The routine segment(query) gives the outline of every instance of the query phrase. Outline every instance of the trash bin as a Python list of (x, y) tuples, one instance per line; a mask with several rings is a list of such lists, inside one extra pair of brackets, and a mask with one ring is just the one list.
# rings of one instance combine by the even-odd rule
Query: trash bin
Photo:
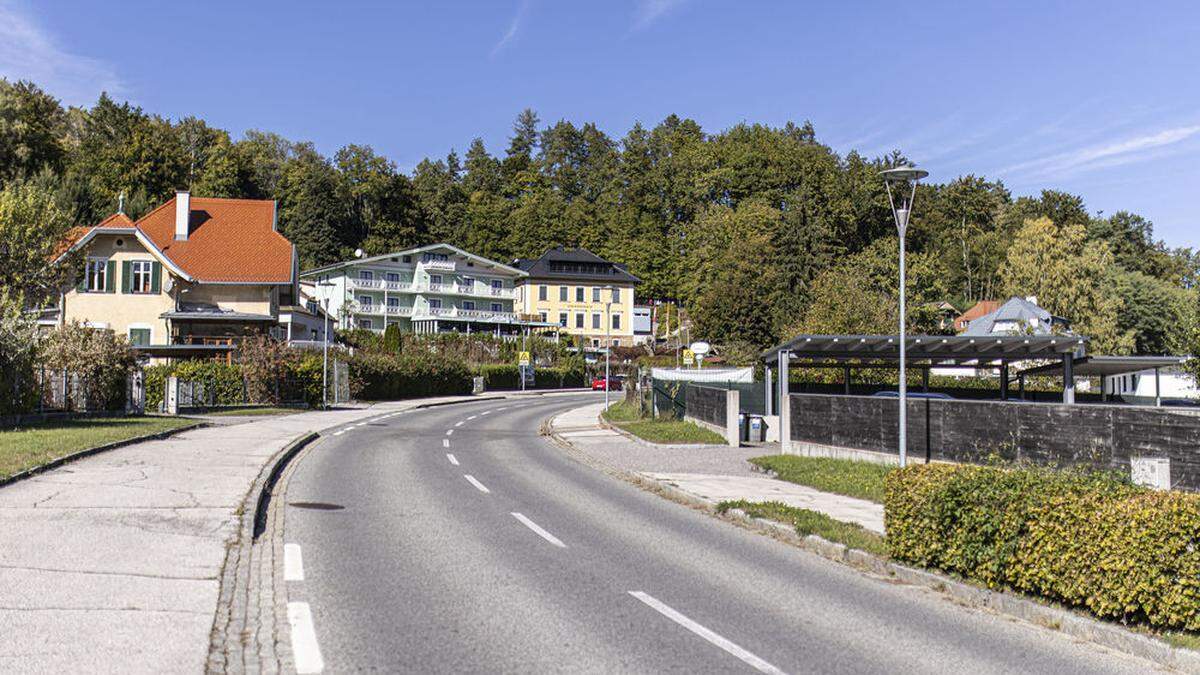
[(744, 440), (748, 442), (765, 442), (765, 437), (766, 425), (763, 416), (759, 415), (751, 415), (748, 420), (746, 432)]
[(749, 429), (747, 417), (746, 413), (739, 413), (738, 424), (738, 436), (741, 441), (749, 441)]

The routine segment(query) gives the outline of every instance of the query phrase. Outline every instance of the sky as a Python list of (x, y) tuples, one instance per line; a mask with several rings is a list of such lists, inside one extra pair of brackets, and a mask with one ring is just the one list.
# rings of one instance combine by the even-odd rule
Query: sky
[(636, 121), (651, 127), (671, 113), (694, 119), (712, 133), (745, 121), (775, 125), (810, 120), (820, 140), (844, 154), (853, 149), (872, 157), (898, 149), (941, 183), (969, 173), (1001, 180), (1017, 196), (1055, 188), (1082, 196), (1091, 212), (1133, 211), (1155, 222), (1155, 235), (1174, 247), (1200, 245), (1200, 2), (853, 2), (673, 0), (496, 0), (473, 2), (101, 2), (78, 0), (0, 0), (0, 77), (32, 80), (67, 104), (90, 105), (102, 91), (173, 119), (193, 114), (238, 136), (247, 129), (273, 130), (292, 140), (309, 140), (327, 154), (348, 143), (369, 144), (408, 171), (425, 156), (440, 157), (480, 136), (495, 155), (504, 152), (516, 113), (531, 106), (544, 121), (593, 122), (618, 140)]

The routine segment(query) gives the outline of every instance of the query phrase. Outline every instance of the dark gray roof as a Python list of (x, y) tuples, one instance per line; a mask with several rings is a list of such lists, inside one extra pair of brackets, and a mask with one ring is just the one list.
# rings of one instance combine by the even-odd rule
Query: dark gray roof
[(640, 279), (628, 272), (624, 264), (608, 261), (583, 248), (569, 249), (557, 247), (547, 251), (538, 259), (525, 259), (519, 258), (513, 261), (512, 266), (526, 272), (531, 279), (543, 279), (639, 283)]
[(999, 332), (995, 325), (999, 322), (1011, 322), (1022, 326), (1022, 330), (1031, 330), (1036, 334), (1050, 334), (1052, 326), (1068, 324), (1066, 320), (1053, 315), (1033, 302), (1024, 298), (1013, 296), (994, 311), (972, 320), (962, 334), (974, 336), (985, 336), (1001, 334), (1011, 334), (1015, 331), (1005, 330)]
[[(1128, 374), (1156, 368), (1168, 368), (1178, 366), (1187, 361), (1189, 357), (1173, 356), (1089, 356), (1073, 361), (1073, 371), (1076, 376), (1085, 376), (1096, 375), (1103, 376)], [(1055, 375), (1061, 372), (1061, 366), (1051, 364), (1021, 371), (1018, 375)]]
[[(1032, 335), (970, 336), (907, 335), (905, 340), (906, 358), (910, 361), (927, 361), (941, 363), (956, 363), (999, 360), (1014, 361), (1039, 358), (1052, 358), (1067, 354), (1082, 355), (1087, 338), (1075, 336)], [(800, 335), (761, 354), (762, 359), (769, 363), (774, 361), (781, 350), (788, 350), (794, 357), (834, 361), (853, 359), (890, 361), (899, 359), (899, 338), (895, 335)]]

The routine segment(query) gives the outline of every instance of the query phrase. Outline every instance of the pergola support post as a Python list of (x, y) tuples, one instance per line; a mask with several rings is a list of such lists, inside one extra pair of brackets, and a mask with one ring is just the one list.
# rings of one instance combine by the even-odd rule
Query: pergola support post
[(778, 376), (779, 382), (778, 386), (779, 396), (778, 406), (779, 412), (779, 433), (781, 454), (790, 454), (791, 450), (790, 426), (790, 404), (788, 374), (790, 355), (790, 351), (781, 349), (778, 355)]
[(1002, 361), (1000, 368), (1000, 378), (1001, 400), (1007, 400), (1010, 386), (1010, 375), (1007, 361)]
[(769, 416), (773, 415), (773, 400), (774, 396), (771, 367), (768, 365), (764, 367), (765, 401), (765, 415)]
[(1162, 407), (1161, 388), (1160, 367), (1154, 367), (1155, 387), (1155, 407)]
[(1065, 353), (1062, 358), (1063, 362), (1063, 389), (1062, 402), (1065, 404), (1075, 404), (1075, 388), (1073, 368), (1074, 355), (1070, 353)]
[(926, 366), (922, 371), (922, 390), (924, 393), (928, 393), (929, 389), (930, 371), (930, 367)]
[(851, 395), (851, 368), (848, 364), (843, 367), (843, 375), (844, 395)]
[(1025, 375), (1022, 373), (1018, 375), (1019, 392), (1019, 396), (1022, 401), (1026, 400), (1025, 387)]

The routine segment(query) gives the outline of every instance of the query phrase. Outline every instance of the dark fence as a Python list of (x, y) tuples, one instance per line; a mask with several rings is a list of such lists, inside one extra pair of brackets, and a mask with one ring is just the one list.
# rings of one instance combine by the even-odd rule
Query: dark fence
[[(994, 457), (1009, 461), (1026, 461), (1060, 467), (1081, 466), (1129, 473), (1131, 457), (1169, 457), (1173, 484), (1182, 489), (1200, 490), (1200, 414), (1160, 408), (1092, 405), (1087, 406), (1017, 402), (909, 399), (907, 448), (910, 458), (979, 463)], [(893, 454), (898, 452), (898, 399), (876, 397), (791, 394), (791, 440)]]
[(686, 387), (686, 416), (721, 428), (725, 428), (727, 407), (726, 396), (726, 389), (714, 388), (706, 386), (700, 386), (688, 383)]
[(686, 382), (678, 381), (651, 379), (651, 402), (654, 414), (658, 417), (672, 417), (678, 419), (682, 419), (686, 413), (687, 407), (687, 391)]

